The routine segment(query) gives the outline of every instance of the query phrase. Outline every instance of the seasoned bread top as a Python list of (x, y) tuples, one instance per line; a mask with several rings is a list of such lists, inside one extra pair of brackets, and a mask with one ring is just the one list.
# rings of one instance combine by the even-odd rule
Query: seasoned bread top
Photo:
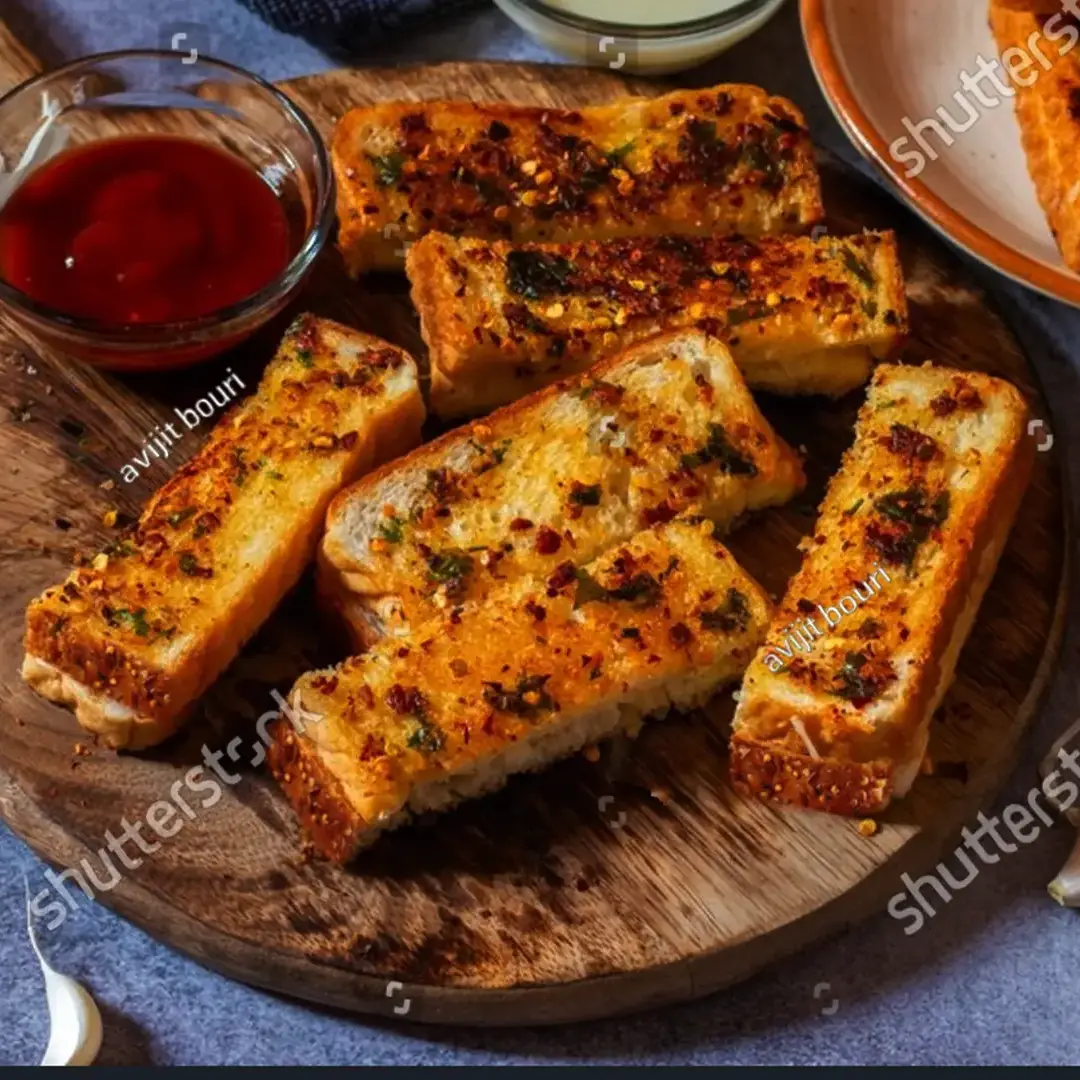
[(802, 115), (792, 103), (751, 86), (727, 85), (575, 110), (448, 102), (398, 103), (353, 109), (340, 120), (330, 146), (339, 191), (340, 243), (353, 272), (388, 263), (385, 255), (431, 230), (519, 240), (556, 240), (673, 232), (695, 234), (738, 232), (749, 235), (795, 230), (821, 219), (822, 206), (813, 150)]
[(724, 526), (745, 511), (786, 502), (805, 483), (799, 458), (768, 426), (743, 383), (726, 347), (696, 330), (651, 339), (575, 378), (552, 386), (443, 437), (370, 474), (335, 498), (329, 511), (321, 555), (354, 594), (395, 599), (402, 625), (485, 593), (497, 582), (524, 575), (559, 576), (566, 566), (579, 566), (638, 531), (695, 507)]
[(292, 325), (256, 392), (223, 417), (202, 449), (150, 498), (138, 522), (89, 563), (74, 570), (63, 585), (50, 588), (27, 609), (26, 651), (148, 717), (168, 716), (178, 704), (170, 699), (170, 676), (198, 655), (208, 639), (228, 634), (217, 622), (252, 586), (252, 572), (274, 556), (277, 544), (300, 526), (313, 533), (319, 522), (309, 524), (315, 491), (326, 497), (326, 477), (340, 477), (343, 460), (354, 457), (373, 435), (372, 420), (418, 390), (416, 366), (406, 353), (377, 339), (305, 314)]
[[(805, 350), (862, 345), (881, 359), (902, 340), (908, 325), (903, 277), (894, 234), (870, 232), (842, 238), (764, 237), (759, 239), (662, 237), (580, 242), (560, 245), (522, 244), (429, 234), (410, 248), (406, 264), (433, 364), (452, 380), (462, 368), (484, 363), (571, 372), (660, 330), (695, 326), (728, 342), (739, 361), (740, 347), (775, 346), (785, 340)], [(754, 364), (742, 368), (753, 386)], [(798, 381), (798, 364), (789, 378)]]
[[(668, 705), (677, 692), (670, 684), (673, 678), (707, 692), (741, 673), (761, 639), (770, 613), (769, 599), (714, 536), (711, 523), (679, 520), (634, 536), (552, 591), (543, 580), (517, 579), (459, 620), (445, 615), (415, 629), (408, 638), (387, 641), (333, 669), (304, 675), (289, 698), (304, 714), (302, 739), (337, 783), (339, 793), (369, 828), (402, 808), (414, 788), (479, 768), (511, 744), (531, 742), (542, 730), (576, 723), (585, 710), (607, 707), (618, 712), (621, 703), (639, 719)], [(276, 768), (288, 786), (304, 765), (293, 752)], [(324, 784), (301, 795), (301, 813), (309, 799), (318, 808)], [(346, 856), (349, 846), (338, 837), (333, 845)]]
[[(1029, 168), (1039, 198), (1066, 264), (1080, 273), (1080, 191), (1076, 185), (1080, 165), (1080, 47), (1080, 19), (1059, 0), (1002, 3), (998, 0), (990, 5), (990, 21), (999, 54), (1011, 60), (1004, 65), (1013, 75), (1015, 102)], [(1030, 60), (1027, 68), (1013, 62), (1018, 53)], [(1037, 58), (1046, 69), (1034, 63)]]
[[(981, 374), (934, 367), (882, 366), (877, 369), (857, 425), (856, 440), (831, 484), (813, 536), (804, 540), (805, 562), (789, 586), (767, 638), (747, 674), (735, 720), (734, 739), (759, 741), (789, 753), (842, 761), (905, 760), (919, 740), (915, 736), (938, 689), (934, 672), (944, 672), (953, 627), (980, 573), (979, 560), (990, 535), (1006, 533), (1011, 522), (996, 496), (1006, 477), (1026, 476), (1032, 450), (1026, 432), (1027, 406), (1012, 384)], [(805, 629), (808, 618), (823, 635), (803, 634), (811, 650), (787, 640), (793, 630)]]

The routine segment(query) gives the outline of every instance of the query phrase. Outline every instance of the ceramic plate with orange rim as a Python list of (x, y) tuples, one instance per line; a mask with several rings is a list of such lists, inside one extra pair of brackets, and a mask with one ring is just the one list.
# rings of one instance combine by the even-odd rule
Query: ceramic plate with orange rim
[[(989, 27), (987, 0), (801, 0), (802, 21), (811, 61), (823, 91), (837, 117), (860, 151), (881, 169), (916, 210), (948, 238), (999, 271), (1050, 296), (1080, 306), (1080, 277), (1064, 265), (1030, 179), (1012, 98), (998, 90), (1013, 91), (996, 63), (997, 49)], [(983, 74), (991, 64), (999, 78)]]

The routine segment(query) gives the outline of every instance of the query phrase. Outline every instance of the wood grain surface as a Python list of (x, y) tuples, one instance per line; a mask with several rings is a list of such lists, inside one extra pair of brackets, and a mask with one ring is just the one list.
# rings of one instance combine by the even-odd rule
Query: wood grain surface
[[(951, 848), (957, 830), (1002, 784), (1045, 685), (1061, 634), (1067, 537), (1061, 474), (1055, 455), (1045, 452), (933, 733), (931, 751), (941, 773), (921, 778), (872, 839), (859, 835), (851, 821), (742, 801), (727, 785), (728, 695), (705, 713), (654, 723), (633, 746), (614, 745), (595, 764), (578, 757), (537, 776), (514, 779), (506, 791), (385, 839), (348, 871), (303, 856), (293, 817), (265, 771), (225, 762), (241, 778), (101, 898), (156, 937), (234, 977), (313, 1001), (413, 1020), (487, 1025), (582, 1020), (699, 996), (734, 982), (883, 905), (900, 887), (900, 873), (925, 868)], [(35, 698), (18, 679), (24, 607), (38, 590), (63, 578), (76, 550), (97, 550), (114, 535), (101, 521), (111, 507), (132, 515), (181, 458), (160, 463), (129, 486), (118, 475), (153, 423), (219, 383), (225, 364), (252, 374), (266, 362), (289, 314), (234, 355), (171, 377), (114, 378), (64, 363), (0, 326), (0, 761), (0, 813), (41, 855), (65, 867), (96, 860), (106, 834), (142, 817), (209, 750), (251, 746), (253, 723), (308, 665), (334, 655), (312, 612), (309, 583), (302, 584), (212, 691), (187, 732), (154, 753), (119, 756), (90, 745), (67, 712)], [(901, 234), (915, 330), (905, 358), (975, 368), (1010, 378), (1030, 397), (1036, 416), (1047, 416), (1032, 370), (990, 303), (966, 280), (953, 256), (893, 202), (835, 167), (826, 166), (826, 199), (833, 231), (892, 226)], [(340, 72), (297, 80), (287, 88), (326, 130), (349, 105), (400, 98), (454, 97), (577, 106), (660, 88), (591, 71), (502, 64), (453, 64), (427, 68)], [(813, 507), (848, 441), (861, 394), (839, 401), (762, 402), (781, 434), (807, 450), (812, 489), (797, 504), (759, 516), (732, 537), (732, 550), (777, 595), (797, 566), (796, 542), (813, 527)], [(388, 337), (423, 356), (415, 318), (399, 280), (344, 281), (336, 253), (327, 252), (300, 305)], [(0, 35), (13, 74), (26, 75), (27, 57)], [(205, 433), (196, 431), (176, 449), (186, 457)]]

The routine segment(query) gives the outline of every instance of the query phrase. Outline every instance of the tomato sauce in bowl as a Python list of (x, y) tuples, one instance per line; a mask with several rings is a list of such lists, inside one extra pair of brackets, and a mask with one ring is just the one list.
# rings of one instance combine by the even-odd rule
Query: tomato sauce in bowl
[(95, 141), (61, 153), (34, 171), (0, 210), (0, 278), (35, 301), (61, 313), (112, 327), (176, 322), (207, 315), (250, 297), (281, 275), (294, 253), (287, 212), (273, 189), (245, 161), (209, 143), (168, 135), (132, 135)]

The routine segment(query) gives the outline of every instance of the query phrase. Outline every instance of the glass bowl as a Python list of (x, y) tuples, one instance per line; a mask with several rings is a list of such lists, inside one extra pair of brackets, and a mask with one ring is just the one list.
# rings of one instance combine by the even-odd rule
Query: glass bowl
[[(591, 0), (494, 0), (501, 10), (542, 45), (572, 61), (629, 73), (656, 75), (686, 70), (710, 60), (760, 28), (781, 9), (785, 0), (703, 0), (699, 3), (668, 6), (660, 0), (637, 0), (632, 4)], [(603, 8), (618, 12), (618, 18), (604, 18)], [(642, 17), (633, 19), (635, 7)]]
[(0, 205), (33, 170), (58, 152), (99, 139), (139, 135), (179, 135), (207, 142), (242, 159), (274, 189), (287, 217), (292, 255), (282, 272), (257, 292), (236, 303), (204, 315), (171, 322), (109, 325), (49, 308), (0, 278), (0, 308), (12, 321), (54, 349), (95, 366), (112, 370), (161, 370), (186, 366), (206, 359), (242, 341), (281, 310), (301, 286), (330, 233), (334, 220), (334, 183), (325, 146), (311, 120), (289, 98), (261, 78), (229, 64), (190, 53), (145, 50), (108, 53), (88, 57), (29, 80), (0, 99)]

